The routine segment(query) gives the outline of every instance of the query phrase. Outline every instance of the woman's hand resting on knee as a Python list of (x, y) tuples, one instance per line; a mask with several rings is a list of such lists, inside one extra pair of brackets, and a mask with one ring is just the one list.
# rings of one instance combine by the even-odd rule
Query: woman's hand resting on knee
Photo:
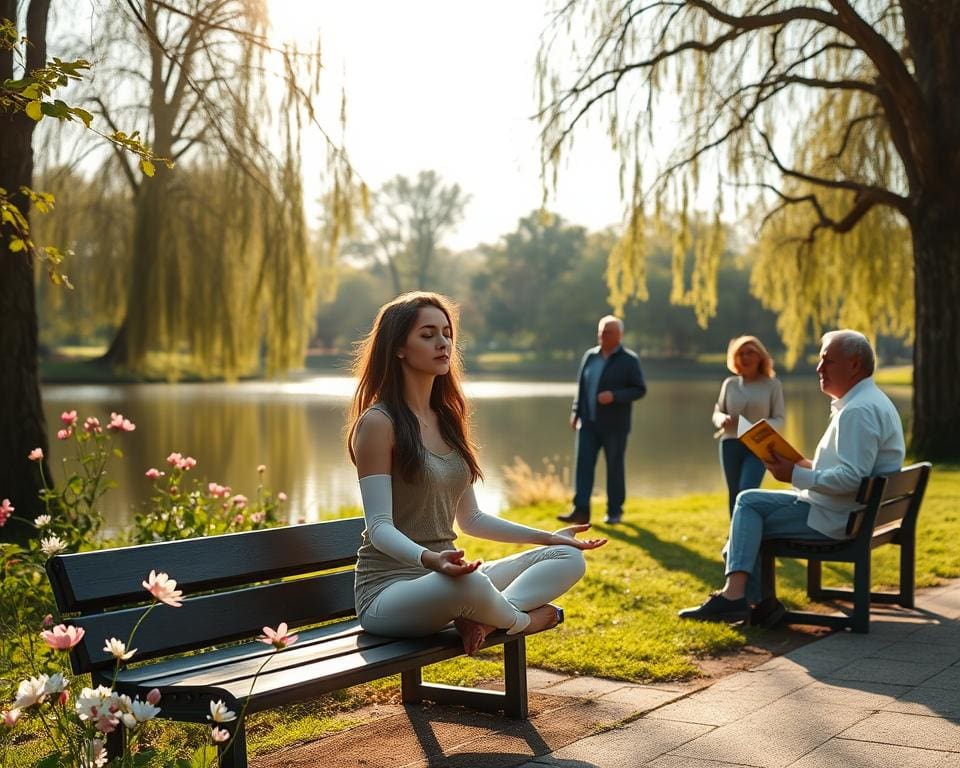
[(445, 550), (437, 553), (426, 549), (421, 555), (421, 563), (428, 569), (450, 576), (461, 576), (475, 571), (481, 564), (480, 560), (468, 561), (464, 559), (465, 550)]
[(577, 524), (560, 529), (551, 534), (552, 540), (551, 545), (567, 545), (572, 546), (581, 550), (588, 550), (595, 549), (607, 543), (607, 538), (589, 539), (580, 540), (576, 538), (576, 534), (586, 531), (591, 527), (590, 524)]

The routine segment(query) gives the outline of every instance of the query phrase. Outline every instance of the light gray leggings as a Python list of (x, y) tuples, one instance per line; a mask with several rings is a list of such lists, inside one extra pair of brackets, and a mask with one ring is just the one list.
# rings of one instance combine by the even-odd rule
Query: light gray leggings
[(527, 611), (550, 602), (564, 593), (582, 577), (585, 571), (585, 560), (581, 550), (568, 545), (552, 545), (529, 550), (483, 564), (474, 572), (454, 578), (434, 571), (416, 579), (395, 582), (382, 590), (359, 620), (364, 629), (375, 634), (400, 637), (422, 636), (438, 631), (458, 617), (508, 630), (511, 635), (523, 631), (530, 621)]

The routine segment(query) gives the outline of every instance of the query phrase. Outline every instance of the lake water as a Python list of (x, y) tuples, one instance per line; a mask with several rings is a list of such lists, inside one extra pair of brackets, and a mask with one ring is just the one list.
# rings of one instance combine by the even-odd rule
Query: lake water
[[(111, 411), (119, 411), (136, 423), (136, 431), (116, 438), (126, 457), (114, 462), (109, 473), (120, 485), (103, 498), (108, 527), (122, 527), (134, 508), (148, 498), (152, 484), (143, 475), (149, 467), (165, 468), (165, 457), (174, 451), (197, 458), (197, 476), (231, 486), (237, 492), (252, 495), (257, 485), (257, 465), (267, 464), (267, 486), (288, 493), (290, 520), (314, 521), (344, 505), (360, 505), (356, 474), (344, 451), (342, 428), (355, 383), (345, 376), (319, 376), (291, 382), (254, 382), (230, 384), (50, 385), (43, 391), (48, 428), (56, 432), (60, 412), (77, 408), (81, 421), (91, 414), (106, 422)], [(724, 490), (710, 418), (720, 382), (693, 380), (653, 380), (646, 397), (635, 404), (633, 427), (627, 450), (627, 496), (669, 496)], [(570, 469), (575, 438), (567, 420), (575, 386), (570, 382), (467, 380), (466, 391), (474, 410), (474, 427), (486, 479), (477, 492), (483, 509), (498, 513), (506, 504), (503, 468), (519, 457), (539, 471), (545, 458)], [(829, 417), (829, 400), (818, 389), (815, 375), (784, 379), (787, 414), (784, 436), (806, 455), (811, 455)], [(890, 387), (885, 389), (906, 419), (910, 415), (910, 388)], [(56, 473), (67, 444), (51, 439), (52, 469)], [(604, 491), (603, 459), (598, 464), (596, 491)]]

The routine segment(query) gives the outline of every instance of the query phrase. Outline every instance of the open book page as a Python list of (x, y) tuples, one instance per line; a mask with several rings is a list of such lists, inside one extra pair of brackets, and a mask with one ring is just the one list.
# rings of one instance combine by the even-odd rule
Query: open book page
[(741, 417), (741, 424), (738, 424), (738, 437), (750, 451), (763, 461), (771, 458), (771, 450), (793, 462), (798, 462), (804, 458), (787, 440), (763, 419), (749, 426), (741, 432), (740, 428), (743, 423), (750, 424)]
[(753, 423), (747, 420), (742, 414), (738, 416), (738, 421), (736, 434), (739, 439), (753, 424)]

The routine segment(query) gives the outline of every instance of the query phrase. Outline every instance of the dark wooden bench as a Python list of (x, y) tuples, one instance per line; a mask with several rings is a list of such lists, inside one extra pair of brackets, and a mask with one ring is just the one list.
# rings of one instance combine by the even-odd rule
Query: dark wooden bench
[[(48, 561), (47, 570), (59, 608), (66, 622), (86, 629), (83, 639), (70, 653), (74, 674), (90, 673), (94, 686), (102, 684), (142, 700), (153, 687), (161, 690), (160, 717), (205, 724), (211, 701), (222, 700), (231, 711), (246, 715), (399, 673), (403, 702), (431, 701), (460, 704), (487, 711), (501, 711), (513, 719), (528, 717), (524, 637), (494, 632), (484, 646), (504, 644), (505, 691), (501, 692), (423, 683), (422, 668), (463, 654), (462, 643), (452, 628), (422, 639), (392, 639), (364, 633), (355, 617), (352, 569), (364, 524), (362, 517), (320, 523), (57, 556)], [(184, 593), (182, 608), (158, 604), (140, 625), (131, 645), (139, 651), (114, 679), (115, 661), (102, 647), (111, 636), (127, 642), (132, 629), (154, 600), (142, 585), (151, 570), (167, 573)], [(247, 766), (244, 724), (239, 720), (224, 725), (233, 736), (221, 749), (222, 766)], [(281, 621), (300, 629), (298, 642), (279, 652), (255, 639), (265, 625), (275, 629)], [(115, 730), (108, 745), (112, 757), (122, 745), (122, 728)], [(252, 686), (256, 670), (271, 656), (263, 669)]]
[[(825, 542), (773, 539), (765, 540), (760, 551), (764, 602), (776, 600), (775, 569), (777, 557), (805, 559), (807, 563), (807, 594), (813, 600), (852, 599), (853, 607), (849, 614), (835, 615), (803, 611), (787, 611), (782, 621), (786, 623), (809, 624), (852, 630), (859, 633), (868, 633), (871, 603), (897, 604), (907, 608), (914, 607), (916, 522), (931, 468), (929, 461), (906, 466), (893, 474), (863, 479), (856, 498), (865, 507), (850, 514), (846, 529), (849, 539)], [(871, 552), (885, 543), (900, 546), (900, 578), (898, 592), (873, 592), (871, 578)], [(854, 569), (853, 588), (823, 588), (820, 569), (825, 562), (852, 562)]]

